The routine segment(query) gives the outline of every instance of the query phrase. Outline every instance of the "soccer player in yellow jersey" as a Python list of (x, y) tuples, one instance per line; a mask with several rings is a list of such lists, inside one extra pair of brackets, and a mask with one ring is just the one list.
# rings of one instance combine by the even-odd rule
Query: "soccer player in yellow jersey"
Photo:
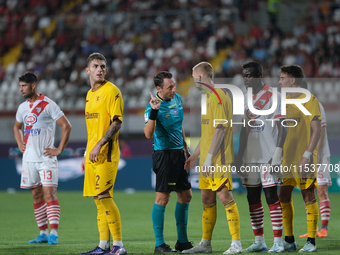
[[(240, 226), (238, 209), (232, 195), (232, 183), (230, 166), (234, 159), (232, 133), (232, 128), (229, 123), (232, 118), (232, 110), (231, 101), (227, 91), (222, 89), (214, 89), (215, 86), (213, 82), (214, 71), (210, 63), (202, 62), (193, 67), (192, 75), (198, 88), (206, 90), (214, 91), (218, 94), (221, 101), (216, 104), (211, 97), (207, 97), (207, 114), (201, 116), (201, 140), (191, 157), (187, 160), (185, 165), (186, 169), (195, 164), (200, 155), (199, 167), (200, 171), (199, 186), (201, 190), (203, 206), (202, 224), (203, 234), (201, 242), (189, 250), (185, 250), (181, 253), (212, 253), (211, 240), (214, 226), (215, 226), (217, 214), (216, 207), (216, 194), (225, 207), (230, 233), (232, 237), (231, 247), (223, 254), (236, 254), (242, 252), (240, 237)], [(218, 124), (215, 128), (214, 123), (215, 119), (228, 120), (228, 124)]]
[[(105, 75), (107, 71), (105, 57), (99, 53), (92, 53), (87, 60), (86, 72), (89, 76), (91, 88), (88, 92), (86, 99), (85, 115), (88, 135), (86, 153), (81, 165), (82, 170), (85, 174), (83, 196), (93, 196), (97, 209), (97, 218), (100, 241), (98, 246), (91, 251), (80, 253), (80, 255), (97, 254), (119, 254), (123, 255), (128, 254), (122, 243), (121, 222), (119, 211), (113, 199), (113, 188), (117, 172), (120, 155), (118, 140), (118, 132), (121, 127), (123, 118), (123, 101), (121, 92), (115, 85), (105, 80)], [(110, 252), (110, 232), (113, 240), (113, 247)]]
[[(306, 243), (300, 252), (311, 252), (316, 251), (315, 239), (317, 229), (319, 212), (314, 190), (317, 188), (316, 164), (317, 154), (317, 146), (321, 131), (321, 114), (318, 99), (312, 94), (310, 100), (302, 105), (312, 114), (306, 115), (294, 104), (287, 104), (286, 108), (287, 126), (287, 134), (283, 150), (283, 183), (280, 187), (279, 192), (279, 197), (282, 209), (283, 219), (283, 224), (285, 231), (284, 247), (286, 251), (292, 251), (298, 249), (294, 237), (294, 230), (293, 226), (294, 214), (294, 209), (292, 199), (292, 194), (294, 187), (300, 188), (305, 204), (307, 211), (307, 220), (308, 238)], [(301, 86), (304, 76), (302, 68), (299, 65), (281, 66), (281, 74), (279, 84), (282, 88), (288, 87), (295, 88)], [(306, 97), (305, 94), (296, 92), (288, 94), (287, 99), (301, 99)], [(285, 168), (291, 170), (286, 173)], [(292, 122), (288, 123), (289, 118)]]

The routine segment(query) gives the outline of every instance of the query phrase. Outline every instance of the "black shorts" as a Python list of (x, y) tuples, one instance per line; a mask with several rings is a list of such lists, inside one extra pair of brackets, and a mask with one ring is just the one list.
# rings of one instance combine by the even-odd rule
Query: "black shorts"
[(184, 169), (185, 159), (184, 151), (181, 149), (177, 150), (164, 150), (154, 151), (152, 156), (153, 164), (153, 170), (156, 175), (156, 186), (155, 191), (158, 192), (172, 191), (181, 190), (187, 190), (191, 188), (191, 185), (189, 181), (189, 176), (188, 172)]

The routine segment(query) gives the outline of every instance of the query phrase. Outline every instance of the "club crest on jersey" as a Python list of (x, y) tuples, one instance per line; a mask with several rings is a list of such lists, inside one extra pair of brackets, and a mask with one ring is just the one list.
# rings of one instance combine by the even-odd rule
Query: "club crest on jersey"
[(173, 113), (176, 117), (178, 114), (178, 110), (177, 109), (173, 109)]
[[(247, 115), (249, 119), (256, 119), (260, 117), (262, 115), (257, 115), (252, 113), (248, 108), (247, 111)], [(254, 106), (255, 109), (260, 110), (262, 110), (258, 107)]]
[(38, 113), (40, 113), (42, 108), (40, 107), (36, 107), (37, 114)]
[(261, 105), (262, 107), (265, 103), (267, 101), (265, 99), (261, 99), (259, 100)]
[(32, 115), (27, 115), (24, 117), (24, 121), (26, 125), (26, 126), (30, 126), (36, 123), (37, 121), (37, 116), (34, 114), (30, 114)]

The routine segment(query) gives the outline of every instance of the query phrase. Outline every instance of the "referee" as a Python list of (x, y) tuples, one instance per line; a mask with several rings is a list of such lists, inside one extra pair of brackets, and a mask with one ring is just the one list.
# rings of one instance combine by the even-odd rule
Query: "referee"
[[(152, 156), (153, 164), (153, 170), (156, 175), (156, 194), (155, 201), (152, 212), (152, 220), (156, 242), (155, 253), (161, 252), (173, 252), (186, 250), (192, 248), (192, 244), (188, 241), (187, 234), (188, 209), (192, 196), (191, 189), (191, 185), (188, 179), (188, 173), (184, 168), (185, 158), (190, 156), (190, 152), (186, 143), (184, 131), (182, 126), (183, 118), (182, 98), (176, 92), (176, 83), (171, 73), (163, 71), (154, 76), (154, 83), (158, 92), (155, 97), (150, 93), (151, 99), (145, 111), (144, 118), (145, 125), (144, 130), (145, 136), (149, 139), (154, 138), (154, 151)], [(165, 243), (163, 235), (164, 221), (164, 213), (172, 191), (176, 191), (177, 195), (177, 200), (175, 214), (178, 239), (175, 246), (175, 250)]]

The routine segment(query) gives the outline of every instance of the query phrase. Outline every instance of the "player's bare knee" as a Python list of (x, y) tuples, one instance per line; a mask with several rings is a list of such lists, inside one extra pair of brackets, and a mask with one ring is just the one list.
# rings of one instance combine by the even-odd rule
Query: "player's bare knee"
[(31, 189), (33, 199), (35, 203), (37, 203), (43, 201), (44, 197), (44, 193), (41, 186), (38, 187), (33, 189)]
[(302, 195), (305, 203), (308, 202), (310, 202), (316, 199), (314, 189), (309, 189), (305, 190), (302, 190)]
[(327, 200), (328, 198), (328, 191), (327, 187), (325, 190), (322, 186), (319, 186), (318, 190), (317, 188), (317, 193), (320, 201)]
[(275, 187), (265, 188), (264, 191), (266, 199), (266, 201), (268, 205), (276, 203), (279, 199), (278, 197), (276, 185)]
[(192, 194), (191, 189), (187, 190), (180, 190), (176, 191), (177, 193), (177, 197), (178, 195), (177, 201), (180, 203), (188, 203), (190, 202), (192, 198)]
[(218, 192), (217, 193), (219, 200), (223, 203), (221, 204), (225, 204), (231, 201), (232, 200), (233, 200), (232, 192), (228, 190), (224, 189), (226, 190), (222, 190)]
[(155, 203), (156, 204), (163, 205), (161, 206), (166, 206), (168, 203), (170, 199), (171, 193), (169, 192), (156, 192)]

